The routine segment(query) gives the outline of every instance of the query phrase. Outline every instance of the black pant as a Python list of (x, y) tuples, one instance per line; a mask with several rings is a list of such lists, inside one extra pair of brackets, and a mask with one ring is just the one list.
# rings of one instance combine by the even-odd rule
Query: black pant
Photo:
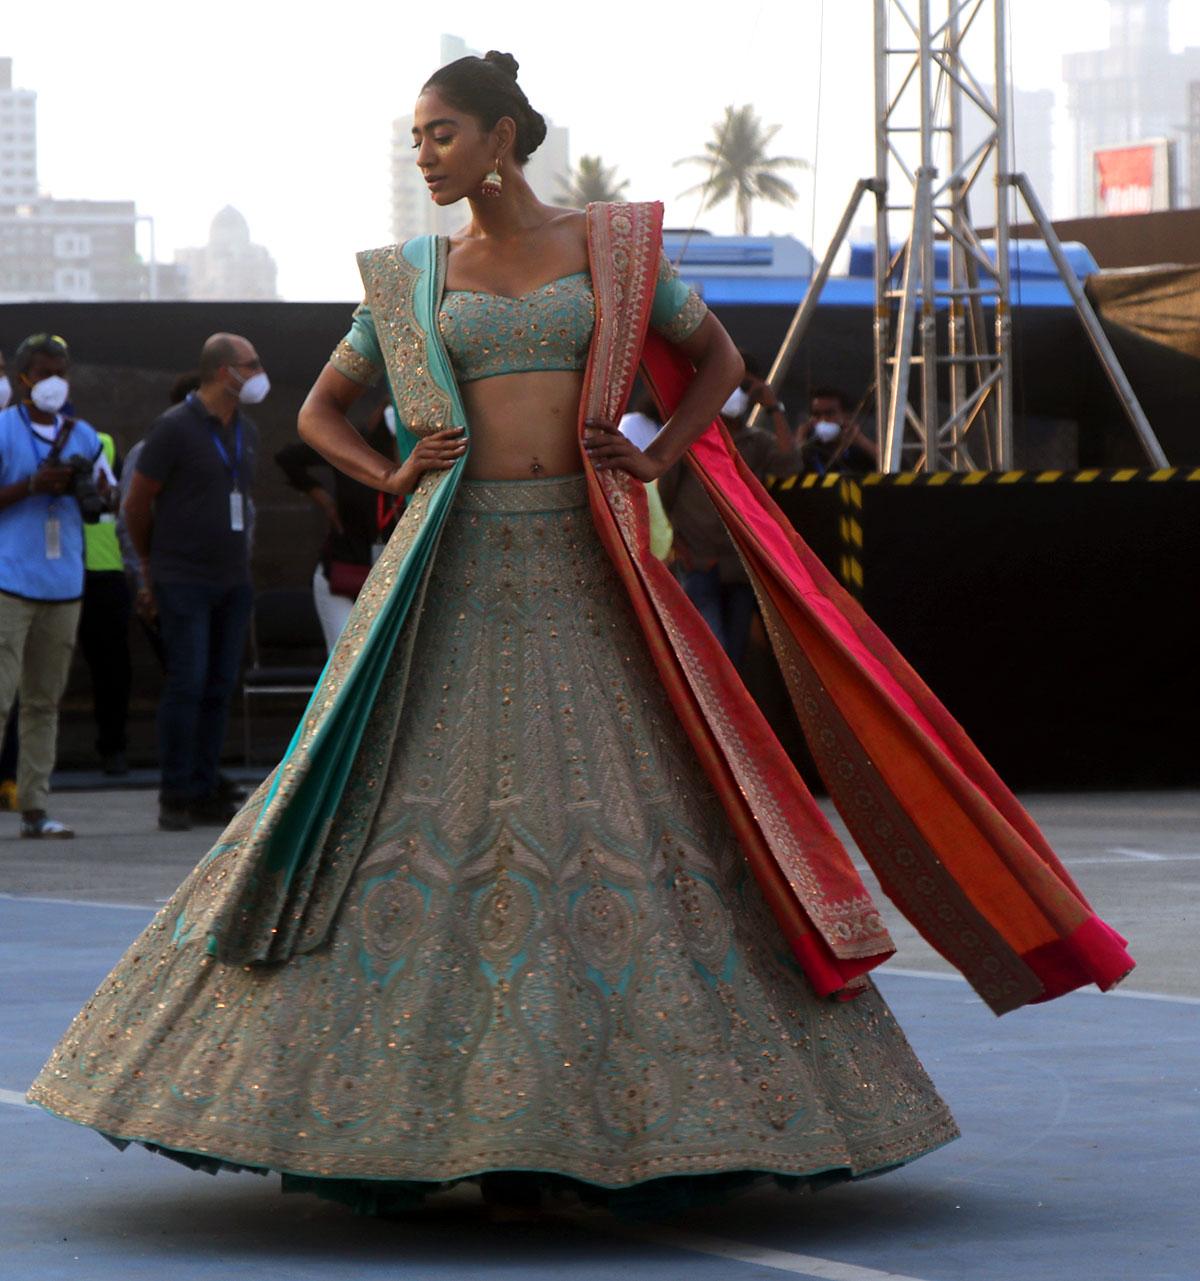
[(218, 769), (230, 703), (237, 684), (254, 597), (250, 583), (225, 588), (195, 583), (154, 583), (154, 592), (167, 660), (167, 678), (158, 709), (159, 744), (162, 773), (161, 800), (178, 804), (201, 800), (215, 792), (219, 784)]
[(128, 638), (131, 613), (131, 595), (124, 571), (99, 570), (86, 572), (79, 636), (81, 650), (90, 670), (97, 735), (96, 749), (102, 757), (125, 751), (127, 721), (132, 679)]
[(10, 781), (15, 782), (17, 774), (18, 756), (18, 726), (19, 704), (15, 699), (3, 731), (3, 744), (0, 748), (0, 782)]

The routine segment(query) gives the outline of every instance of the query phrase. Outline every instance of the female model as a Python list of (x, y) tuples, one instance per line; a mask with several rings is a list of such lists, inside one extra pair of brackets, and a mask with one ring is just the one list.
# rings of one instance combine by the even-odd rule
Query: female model
[[(815, 755), (857, 841), (898, 903), (998, 1012), (1093, 981), (1108, 986), (1132, 965), (1117, 936), (1096, 919), (1028, 818), (944, 710), (805, 548), (731, 452), (714, 419), (743, 371), (728, 335), (661, 257), (658, 205), (600, 205), (583, 214), (540, 204), (521, 174), (546, 127), (519, 87), (512, 57), (494, 53), (442, 67), (417, 98), (413, 156), (439, 206), (468, 199), (471, 219), (459, 234), (360, 254), (367, 300), (311, 392), (299, 420), (302, 437), (351, 478), (407, 498), (404, 516), (361, 593), (287, 755), (77, 1018), (30, 1092), (48, 1110), (199, 1166), (281, 1170), (286, 1184), (383, 1211), (462, 1178), (533, 1199), (548, 1182), (618, 1204), (677, 1204), (761, 1177), (808, 1182), (859, 1177), (898, 1165), (953, 1138), (956, 1126), (867, 976), (893, 950), (878, 913), (846, 854), (678, 584), (650, 552), (643, 485), (685, 454), (724, 517), (750, 575)], [(403, 432), (400, 465), (373, 451), (345, 418), (356, 397), (385, 377)], [(665, 412), (664, 428), (643, 451), (615, 431), (639, 366)]]

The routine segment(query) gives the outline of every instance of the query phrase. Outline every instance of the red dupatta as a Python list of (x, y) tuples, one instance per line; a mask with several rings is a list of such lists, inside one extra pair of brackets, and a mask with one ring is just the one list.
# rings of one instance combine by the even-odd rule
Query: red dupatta
[[(885, 890), (927, 941), (958, 968), (997, 1014), (1092, 983), (1108, 989), (1134, 966), (1121, 937), (1096, 916), (1033, 822), (933, 694), (797, 535), (745, 465), (717, 422), (689, 450), (687, 461), (711, 497), (747, 568), (806, 737), (831, 796)], [(843, 847), (710, 632), (670, 572), (650, 551), (648, 513), (642, 484), (620, 471), (595, 472), (584, 453), (591, 508), (598, 532), (627, 591), (667, 694), (722, 802), (746, 857), (794, 953), (819, 994), (852, 994), (864, 975), (895, 952), (880, 915)], [(589, 248), (598, 315), (580, 410), (580, 434), (587, 420), (618, 421), (639, 367), (666, 414), (676, 407), (694, 371), (677, 350), (647, 329), (661, 246), (661, 204), (589, 206)]]

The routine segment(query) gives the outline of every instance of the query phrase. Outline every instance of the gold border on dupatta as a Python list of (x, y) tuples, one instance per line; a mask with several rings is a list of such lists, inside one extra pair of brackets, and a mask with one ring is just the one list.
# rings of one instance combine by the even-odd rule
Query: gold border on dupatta
[[(417, 318), (416, 294), (421, 282), (421, 270), (406, 258), (400, 243), (358, 253), (358, 262), (400, 420), (416, 435), (425, 435), (454, 425), (455, 411), (452, 395), (438, 384), (430, 367), (427, 335)], [(444, 281), (447, 241), (439, 236), (435, 248), (436, 296), (440, 299)]]
[(892, 894), (902, 896), (904, 912), (925, 937), (937, 937), (949, 953), (948, 959), (969, 978), (976, 991), (996, 1014), (1007, 1012), (1036, 999), (1043, 989), (1036, 976), (1015, 954), (945, 871), (931, 848), (889, 790), (862, 768), (862, 748), (777, 609), (764, 584), (742, 557), (763, 614), (765, 626), (807, 741), (823, 777), (837, 780), (839, 807), (855, 841), (869, 854), (872, 865), (892, 868)]
[[(207, 858), (187, 904), (187, 931), (199, 930), (216, 938), (219, 958), (236, 961), (262, 960), (263, 938), (269, 938), (270, 959), (284, 959), (302, 926), (312, 947), (311, 918), (295, 917), (275, 926), (294, 890), (282, 871), (266, 872), (266, 846), (280, 817), (309, 773), (316, 739), (366, 649), (371, 628), (395, 585), (397, 576), (423, 525), (440, 473), (427, 473), (412, 495), (398, 526), (364, 583), (301, 720), (298, 739), (288, 755), (241, 808)], [(361, 831), (370, 818), (349, 805), (344, 816), (335, 816), (313, 843), (312, 866), (306, 880), (326, 875), (350, 853), (349, 826)], [(415, 628), (420, 613), (417, 602), (404, 627)]]
[[(876, 904), (865, 889), (849, 898), (831, 899), (816, 873), (788, 818), (786, 790), (766, 777), (710, 676), (711, 660), (694, 649), (674, 605), (647, 574), (644, 579), (648, 593), (711, 730), (784, 877), (835, 956), (848, 959), (874, 955), (894, 948)], [(586, 418), (614, 423), (626, 400), (642, 354), (651, 294), (648, 278), (656, 279), (661, 251), (660, 204), (594, 204), (588, 207), (589, 245), (598, 316), (586, 395)], [(605, 471), (597, 478), (622, 535), (635, 560), (648, 554), (648, 514), (640, 483), (622, 472)]]
[[(316, 837), (300, 881), (266, 869), (266, 846), (279, 820), (310, 771), (315, 741), (366, 650), (373, 627), (426, 520), (433, 497), (450, 472), (426, 472), (409, 498), (396, 530), (367, 577), (300, 722), (294, 747), (234, 818), (206, 860), (200, 882), (188, 904), (187, 930), (202, 929), (215, 938), (218, 955), (233, 960), (283, 959), (296, 947), (313, 947), (323, 933), (319, 920), (329, 915), (330, 886), (318, 882), (343, 880), (374, 810), (347, 802)], [(453, 397), (434, 380), (415, 306), (422, 271), (406, 259), (397, 244), (357, 255), (390, 381), (406, 425), (419, 434), (438, 430), (455, 416)], [(355, 774), (378, 772), (382, 758), (378, 747), (365, 738), (356, 757)], [(435, 290), (439, 296), (444, 278), (445, 244), (437, 243)], [(418, 623), (423, 590), (419, 590), (405, 628), (410, 640)]]

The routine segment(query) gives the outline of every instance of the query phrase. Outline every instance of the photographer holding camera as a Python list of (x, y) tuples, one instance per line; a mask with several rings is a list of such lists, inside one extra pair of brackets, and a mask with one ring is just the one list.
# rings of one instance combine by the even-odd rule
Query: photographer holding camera
[(6, 719), (15, 695), (20, 694), (18, 797), (22, 812), (21, 837), (71, 837), (72, 829), (46, 815), (50, 776), (55, 760), (59, 704), (65, 687), (78, 624), (84, 583), (84, 522), (98, 520), (114, 482), (93, 427), (62, 412), (68, 400), (69, 350), (63, 338), (37, 333), (19, 345), (12, 362), (14, 404), (0, 413), (0, 724)]

